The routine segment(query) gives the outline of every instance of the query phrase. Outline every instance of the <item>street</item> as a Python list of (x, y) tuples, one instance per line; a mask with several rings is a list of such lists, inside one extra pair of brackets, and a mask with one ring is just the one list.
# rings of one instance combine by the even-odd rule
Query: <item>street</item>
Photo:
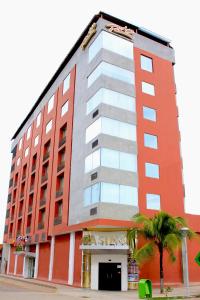
[[(136, 291), (119, 292), (115, 291), (93, 291), (89, 289), (76, 288), (62, 285), (51, 285), (47, 283), (38, 281), (22, 280), (16, 280), (11, 277), (0, 276), (0, 299), (5, 300), (41, 300), (47, 300), (45, 299), (54, 300), (60, 300), (64, 299), (71, 300), (81, 300), (85, 299), (94, 300), (134, 300), (138, 299), (138, 292)], [(176, 296), (185, 295), (185, 291), (183, 287), (177, 287), (167, 296)], [(190, 295), (200, 295), (200, 288), (198, 285), (190, 286)], [(160, 296), (158, 289), (153, 288), (153, 296), (156, 297)]]

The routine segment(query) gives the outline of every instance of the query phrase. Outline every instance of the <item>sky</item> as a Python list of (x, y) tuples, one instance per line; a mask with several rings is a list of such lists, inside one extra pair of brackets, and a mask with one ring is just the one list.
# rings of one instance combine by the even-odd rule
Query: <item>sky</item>
[(169, 38), (176, 54), (175, 76), (177, 91), (177, 101), (179, 109), (179, 123), (181, 134), (181, 151), (183, 159), (183, 171), (186, 194), (185, 207), (187, 212), (200, 214), (199, 183), (200, 149), (200, 120), (199, 116), (200, 104), (199, 94), (200, 78), (199, 74), (200, 66), (200, 49), (199, 30), (200, 26), (199, 11), (199, 0), (186, 1), (172, 0), (163, 1), (157, 0), (125, 0), (121, 1), (117, 0), (78, 0), (16, 0), (0, 1), (0, 99), (1, 103), (0, 132), (1, 141), (0, 149), (0, 244), (2, 240), (5, 220), (9, 177), (11, 162), (10, 148), (11, 138), (63, 60), (95, 13), (103, 11)]

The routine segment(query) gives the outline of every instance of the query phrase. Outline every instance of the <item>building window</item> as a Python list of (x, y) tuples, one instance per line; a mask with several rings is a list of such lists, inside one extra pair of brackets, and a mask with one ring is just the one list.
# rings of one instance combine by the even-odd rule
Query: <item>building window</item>
[(39, 141), (39, 136), (36, 136), (36, 137), (34, 141), (34, 146), (36, 147), (38, 145)]
[[(62, 219), (63, 204), (63, 201), (61, 200), (57, 201), (55, 203), (55, 210), (54, 217), (57, 218), (58, 218), (57, 221), (61, 221)], [(62, 222), (58, 222), (60, 223)]]
[(27, 131), (27, 141), (30, 137), (31, 133), (31, 126), (30, 126)]
[(126, 205), (138, 206), (138, 191), (136, 187), (122, 185), (109, 183), (101, 182), (102, 183), (97, 183), (89, 187), (84, 190), (84, 206), (88, 206), (99, 202), (116, 203)]
[(143, 106), (143, 115), (144, 119), (151, 120), (149, 121), (154, 121), (155, 123), (156, 119), (156, 110), (145, 106)]
[(125, 82), (129, 84), (134, 84), (134, 73), (125, 69), (119, 67), (108, 63), (106, 62), (101, 62), (88, 77), (88, 87), (89, 87), (102, 75), (103, 75)]
[(63, 94), (69, 89), (70, 85), (70, 72), (67, 77), (64, 79), (63, 88)]
[(155, 149), (159, 148), (158, 147), (157, 136), (145, 133), (144, 136), (144, 146), (147, 147)]
[(132, 154), (118, 151), (105, 148), (101, 148), (87, 156), (85, 160), (85, 171), (86, 173), (100, 166), (100, 165), (105, 167), (118, 169), (133, 172), (137, 172), (137, 158), (135, 154)]
[(108, 89), (102, 88), (98, 90), (96, 94), (89, 99), (87, 103), (87, 115), (93, 110), (101, 103), (102, 103), (113, 106), (118, 108), (127, 110), (133, 112), (135, 112), (135, 98), (134, 98)]
[(152, 59), (148, 57), (142, 55), (140, 56), (141, 62), (141, 69), (149, 72), (153, 72), (153, 66)]
[(52, 120), (48, 122), (46, 126), (46, 135), (52, 128)]
[(43, 160), (44, 161), (49, 158), (50, 154), (50, 140), (44, 145)]
[(22, 137), (19, 142), (19, 150), (21, 150), (22, 146)]
[(32, 159), (32, 171), (31, 169), (32, 172), (36, 170), (37, 156), (37, 154), (35, 154)]
[(146, 194), (146, 201), (147, 209), (161, 210), (160, 209), (160, 195), (156, 194)]
[(154, 85), (146, 82), (142, 82), (142, 92), (150, 95), (155, 96), (155, 89)]
[(59, 197), (63, 195), (64, 185), (64, 175), (62, 174), (57, 177), (56, 193), (56, 197)]
[(145, 176), (148, 177), (155, 178), (159, 178), (159, 165), (150, 163), (145, 163)]
[(43, 208), (39, 210), (39, 216), (38, 229), (43, 229), (44, 228), (45, 220), (45, 208)]
[(89, 62), (97, 55), (102, 48), (111, 51), (128, 58), (133, 60), (133, 44), (130, 42), (124, 39), (113, 34), (109, 33), (105, 31), (101, 31), (101, 32), (91, 45), (89, 48)]
[(21, 162), (20, 156), (17, 160), (17, 166), (21, 165), (20, 164), (20, 160)]
[(29, 147), (27, 147), (25, 151), (25, 156), (26, 158), (29, 154)]
[(48, 104), (48, 113), (53, 109), (54, 105), (54, 95), (49, 99)]
[(41, 112), (40, 112), (37, 117), (36, 122), (36, 127), (39, 127), (41, 122)]
[(100, 117), (86, 129), (86, 143), (90, 142), (91, 140), (101, 133), (106, 134), (124, 139), (130, 140), (132, 141), (136, 141), (136, 127), (135, 125), (108, 118), (104, 117)]
[(66, 113), (68, 112), (68, 100), (62, 105), (61, 112), (61, 117)]
[(94, 169), (100, 166), (100, 149), (96, 150), (98, 151), (95, 151), (89, 155), (85, 158), (85, 173), (89, 172)]

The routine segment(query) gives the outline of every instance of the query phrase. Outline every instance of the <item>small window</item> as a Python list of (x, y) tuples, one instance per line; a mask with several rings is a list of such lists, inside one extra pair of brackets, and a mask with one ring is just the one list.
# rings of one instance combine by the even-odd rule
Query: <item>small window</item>
[(146, 82), (142, 82), (142, 92), (150, 95), (155, 96), (155, 89), (154, 85)]
[(149, 72), (153, 72), (153, 68), (152, 59), (148, 57), (141, 55), (141, 69)]
[(19, 142), (19, 150), (21, 150), (22, 146), (22, 137)]
[(48, 113), (53, 109), (54, 103), (54, 95), (49, 99), (48, 104)]
[(27, 141), (30, 137), (31, 133), (31, 125), (28, 129), (27, 134)]
[(61, 109), (61, 116), (62, 116), (66, 113), (68, 112), (68, 99), (63, 105)]
[(156, 194), (146, 194), (146, 201), (147, 209), (161, 210), (160, 209), (160, 195)]
[(34, 143), (35, 148), (38, 144), (39, 142), (39, 136), (36, 136)]
[(39, 127), (41, 122), (41, 112), (40, 112), (37, 117), (36, 122), (36, 127)]
[(145, 106), (143, 106), (143, 115), (144, 119), (151, 120), (149, 121), (154, 121), (155, 123), (156, 119), (156, 110)]
[(144, 136), (144, 146), (147, 147), (155, 149), (159, 148), (158, 147), (157, 136), (145, 133)]
[(46, 135), (52, 128), (52, 120), (48, 122), (46, 126)]
[(159, 178), (159, 165), (151, 163), (145, 163), (145, 175), (146, 177), (155, 178)]
[(70, 85), (70, 72), (67, 77), (64, 79), (63, 90), (63, 94), (69, 89)]
[(26, 158), (29, 154), (29, 148), (30, 147), (26, 148), (25, 152), (25, 156)]
[(20, 160), (21, 162), (20, 156), (17, 160), (17, 166), (21, 165), (20, 164)]

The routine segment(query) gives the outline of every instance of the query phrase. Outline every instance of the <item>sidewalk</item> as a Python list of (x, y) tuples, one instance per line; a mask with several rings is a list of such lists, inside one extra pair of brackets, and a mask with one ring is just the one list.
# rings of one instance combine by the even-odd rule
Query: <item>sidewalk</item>
[[(38, 290), (44, 292), (51, 293), (55, 293), (59, 295), (64, 295), (70, 298), (75, 298), (79, 299), (88, 298), (91, 300), (103, 300), (104, 298), (107, 300), (122, 300), (120, 299), (127, 300), (131, 299), (133, 300), (138, 299), (138, 291), (134, 290), (130, 290), (125, 292), (113, 291), (96, 291), (88, 289), (78, 288), (73, 287), (65, 285), (51, 283), (34, 279), (26, 279), (18, 277), (7, 275), (0, 274), (0, 282), (5, 282), (10, 284), (17, 285), (26, 289), (31, 289)], [(180, 296), (186, 296), (186, 290), (183, 286), (181, 287), (174, 287), (172, 292), (168, 294), (169, 297)], [(197, 283), (190, 286), (189, 291), (190, 296), (200, 295), (200, 283)], [(153, 288), (153, 297), (163, 297), (166, 295), (161, 295), (158, 288)]]

